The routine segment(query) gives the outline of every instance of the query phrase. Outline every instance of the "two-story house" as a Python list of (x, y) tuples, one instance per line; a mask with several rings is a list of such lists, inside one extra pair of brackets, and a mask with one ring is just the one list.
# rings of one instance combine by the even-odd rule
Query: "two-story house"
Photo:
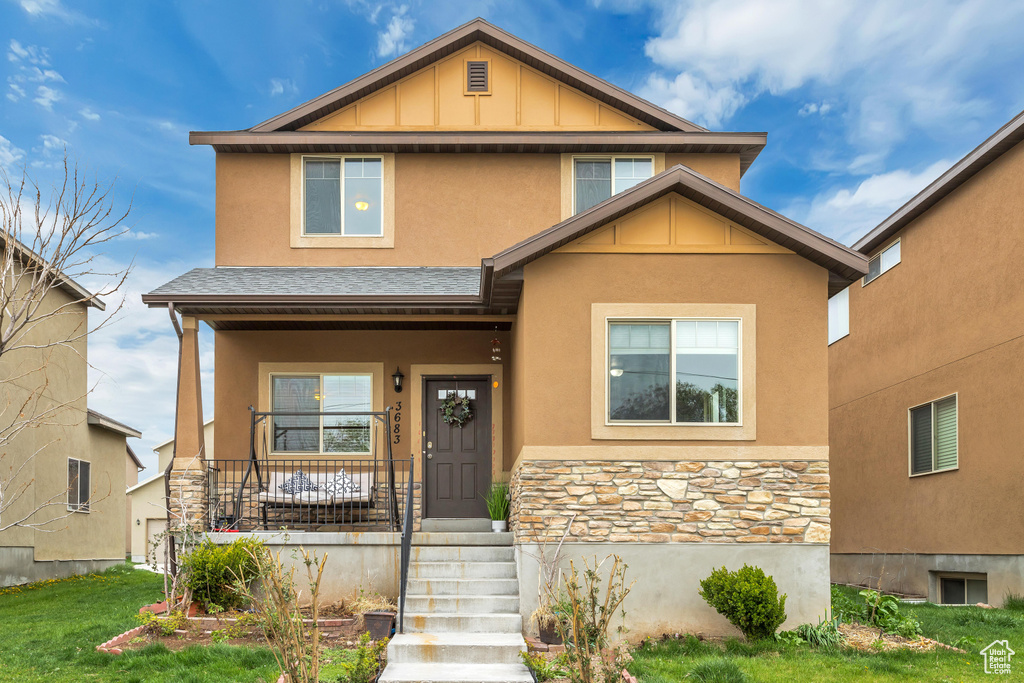
[(830, 420), (833, 500), (832, 575), (837, 582), (874, 585), (947, 604), (1002, 603), (1008, 594), (1024, 594), (1024, 517), (1017, 499), (1024, 481), (1024, 425), (1020, 407), (1024, 397), (1024, 291), (1016, 281), (1024, 258), (1024, 117), (1021, 113), (853, 245), (871, 260), (867, 276), (830, 300)]
[[(216, 267), (194, 269), (143, 297), (183, 318), (174, 483), (184, 507), (198, 511), (197, 490), (209, 496), (207, 528), (288, 530), (291, 544), (332, 544), (332, 590), (349, 591), (384, 574), (394, 592), (396, 533), (351, 536), (361, 523), (400, 524), (410, 467), (416, 495), (414, 556), (462, 567), (486, 556), (468, 546), (512, 543), (499, 584), (515, 578), (509, 599), (416, 601), (414, 630), (457, 630), (444, 610), (515, 613), (501, 624), (518, 635), (537, 605), (538, 556), (565, 535), (564, 560), (620, 554), (637, 583), (627, 605), (627, 623), (636, 637), (684, 629), (724, 634), (732, 628), (697, 596), (698, 581), (718, 566), (760, 565), (788, 595), (789, 624), (817, 620), (829, 606), (829, 511), (827, 298), (867, 272), (867, 258), (742, 196), (741, 179), (766, 143), (766, 133), (709, 132), (478, 19), (330, 92), (247, 130), (191, 133), (190, 142), (216, 150)], [(204, 477), (197, 328), (203, 321), (215, 331), (216, 455)], [(511, 534), (444, 533), (478, 528), (489, 484), (497, 479), (511, 481)], [(372, 544), (390, 544), (372, 576), (365, 559)], [(449, 575), (441, 567), (421, 567), (420, 581)], [(462, 588), (493, 596), (498, 584)], [(432, 585), (432, 595), (450, 595), (458, 587)], [(429, 544), (467, 545), (446, 555)]]
[(105, 307), (100, 298), (66, 275), (57, 272), (53, 287), (31, 288), (24, 284), (38, 272), (39, 257), (17, 241), (0, 237), (0, 262), (11, 264), (0, 286), (4, 312), (0, 317), (7, 333), (28, 319), (21, 332), (13, 335), (0, 357), (0, 587), (103, 570), (126, 560), (126, 483), (132, 470), (137, 478), (138, 467), (125, 440), (141, 437), (141, 432), (88, 408), (88, 311)]

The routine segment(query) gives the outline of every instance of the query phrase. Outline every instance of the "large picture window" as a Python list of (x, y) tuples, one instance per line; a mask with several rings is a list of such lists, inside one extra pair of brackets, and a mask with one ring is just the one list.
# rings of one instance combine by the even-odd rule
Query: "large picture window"
[(295, 414), (275, 415), (273, 419), (273, 448), (275, 452), (349, 453), (370, 453), (372, 417), (361, 415), (333, 415), (329, 413), (367, 413), (373, 410), (373, 379), (371, 374), (276, 374), (271, 376), (272, 407), (273, 413), (299, 413)]
[(68, 458), (68, 470), (67, 507), (69, 511), (82, 512), (89, 512), (90, 508), (91, 473), (91, 462), (72, 458)]
[(641, 182), (654, 176), (654, 161), (652, 157), (607, 157), (603, 158), (579, 157), (574, 159), (573, 169), (574, 183), (574, 213), (580, 213)]
[(916, 475), (958, 468), (958, 432), (957, 397), (954, 395), (910, 409), (910, 462), (911, 475)]
[(334, 235), (374, 237), (383, 235), (383, 166), (381, 157), (303, 157), (304, 235)]
[(610, 321), (608, 329), (608, 422), (645, 422), (679, 424), (738, 424), (740, 420), (740, 320), (673, 319), (644, 321)]

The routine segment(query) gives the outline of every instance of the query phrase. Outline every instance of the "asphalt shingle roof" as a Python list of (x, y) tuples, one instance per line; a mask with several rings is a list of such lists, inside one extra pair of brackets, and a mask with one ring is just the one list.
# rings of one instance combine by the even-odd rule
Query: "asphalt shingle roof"
[(194, 269), (153, 290), (150, 295), (193, 296), (211, 295), (230, 296), (286, 296), (435, 295), (476, 296), (480, 290), (480, 268), (476, 267), (220, 267)]

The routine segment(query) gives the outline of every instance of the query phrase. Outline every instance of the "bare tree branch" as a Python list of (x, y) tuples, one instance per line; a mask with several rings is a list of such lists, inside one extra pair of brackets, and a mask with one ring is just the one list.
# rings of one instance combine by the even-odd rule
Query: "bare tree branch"
[[(60, 531), (54, 524), (76, 512), (67, 507), (68, 486), (42, 491), (34, 467), (61, 442), (64, 432), (86, 421), (86, 398), (92, 388), (70, 381), (87, 368), (86, 347), (88, 335), (114, 322), (125, 305), (123, 293), (113, 310), (107, 310), (102, 299), (122, 291), (133, 266), (108, 272), (100, 266), (103, 246), (128, 232), (127, 222), (132, 200), (123, 212), (115, 207), (114, 184), (88, 178), (64, 153), (62, 179), (45, 191), (23, 167), (20, 178), (14, 180), (0, 167), (0, 396), (0, 533), (19, 527), (45, 531)], [(106, 311), (91, 327), (88, 308)], [(92, 292), (84, 288), (78, 280), (103, 283)], [(91, 504), (111, 495), (109, 491), (101, 498), (90, 492)]]

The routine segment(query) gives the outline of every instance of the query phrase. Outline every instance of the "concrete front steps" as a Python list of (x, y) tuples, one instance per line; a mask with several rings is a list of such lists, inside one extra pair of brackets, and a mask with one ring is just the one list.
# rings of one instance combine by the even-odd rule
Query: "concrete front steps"
[(414, 535), (406, 598), (405, 633), (396, 635), (388, 645), (388, 663), (379, 683), (465, 683), (471, 681), (490, 683), (532, 683), (532, 678), (518, 654), (526, 649), (519, 606), (519, 589), (511, 534), (489, 532), (476, 520), (463, 520), (451, 525), (435, 520), (431, 525), (423, 524), (430, 531)]

